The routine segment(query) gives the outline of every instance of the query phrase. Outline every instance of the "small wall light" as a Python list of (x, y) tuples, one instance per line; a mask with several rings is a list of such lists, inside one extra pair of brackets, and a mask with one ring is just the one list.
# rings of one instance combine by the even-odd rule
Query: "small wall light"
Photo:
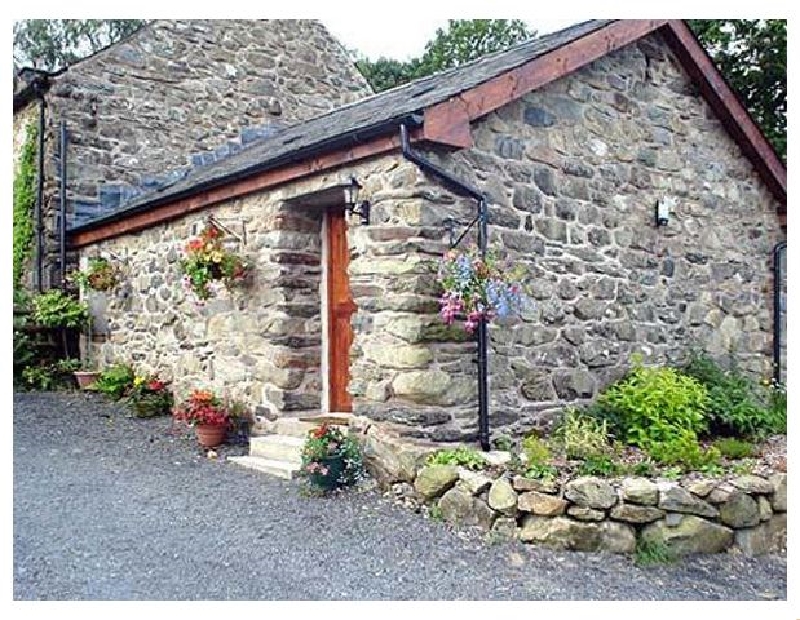
[(347, 212), (351, 215), (355, 214), (360, 216), (362, 225), (366, 225), (370, 224), (371, 205), (369, 201), (363, 200), (357, 207), (358, 199), (358, 193), (362, 186), (358, 182), (355, 177), (351, 177), (351, 182), (350, 186), (346, 187), (344, 191), (345, 195), (345, 207)]
[(675, 198), (661, 198), (657, 203), (655, 211), (656, 227), (664, 226), (668, 225), (670, 213), (675, 203)]

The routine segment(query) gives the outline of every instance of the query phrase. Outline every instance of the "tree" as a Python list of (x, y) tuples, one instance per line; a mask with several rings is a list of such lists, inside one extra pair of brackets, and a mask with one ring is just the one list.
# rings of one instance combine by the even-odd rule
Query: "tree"
[(425, 51), (421, 57), (405, 62), (381, 57), (374, 62), (363, 57), (355, 63), (376, 93), (443, 70), (461, 65), (493, 52), (504, 50), (515, 44), (535, 36), (535, 31), (530, 31), (522, 20), (487, 20), (449, 20), (446, 29), (439, 28), (433, 39), (426, 44)]
[(13, 27), (13, 54), (15, 66), (28, 66), (51, 71), (61, 68), (117, 42), (133, 33), (144, 24), (146, 20), (74, 20), (60, 19), (54, 20), (33, 19), (16, 21)]
[(728, 82), (782, 159), (786, 161), (786, 97), (787, 87), (786, 64), (786, 20), (689, 20), (690, 26)]

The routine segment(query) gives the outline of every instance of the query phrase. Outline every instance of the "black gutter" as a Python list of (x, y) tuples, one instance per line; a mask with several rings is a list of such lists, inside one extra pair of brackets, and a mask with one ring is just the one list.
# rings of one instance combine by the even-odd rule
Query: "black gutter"
[[(399, 124), (410, 118), (406, 115), (389, 119), (365, 128), (351, 131), (308, 146), (273, 159), (252, 165), (227, 175), (194, 184), (183, 190), (152, 199), (132, 207), (111, 212), (101, 217), (93, 219), (70, 229), (70, 233), (87, 231), (111, 221), (116, 221), (122, 216), (126, 217), (144, 211), (205, 191), (229, 184), (269, 170), (292, 164), (330, 151), (358, 145), (369, 140), (387, 135), (397, 129)], [(166, 191), (172, 186), (168, 186), (156, 191)], [(184, 179), (175, 183), (181, 183)], [(276, 138), (281, 134), (276, 134)]]
[[(405, 122), (401, 122), (400, 127), (401, 149), (404, 157), (415, 164), (424, 171), (438, 177), (453, 189), (478, 201), (478, 244), (481, 258), (486, 259), (487, 239), (487, 202), (484, 194), (478, 190), (466, 184), (448, 171), (438, 166), (411, 149), (407, 128)], [(482, 316), (477, 325), (478, 363), (478, 386), (479, 408), (478, 414), (479, 438), (481, 448), (485, 451), (490, 450), (490, 441), (488, 401), (488, 382), (487, 359), (488, 338), (486, 321)]]
[(781, 321), (782, 305), (782, 288), (783, 272), (780, 257), (780, 251), (786, 252), (787, 242), (783, 241), (776, 244), (773, 249), (773, 357), (773, 363), (774, 381), (780, 384), (781, 374), (781, 351), (782, 329)]
[(44, 91), (39, 91), (39, 105), (38, 154), (37, 187), (37, 191), (34, 214), (35, 236), (36, 240), (35, 247), (35, 286), (38, 293), (43, 292), (42, 269), (43, 250), (42, 243), (42, 226), (44, 171), (45, 111), (45, 104)]
[(66, 292), (67, 285), (66, 274), (66, 199), (67, 167), (66, 160), (67, 144), (66, 146), (67, 134), (66, 121), (62, 119), (60, 123), (60, 217), (59, 240), (60, 273), (62, 290)]

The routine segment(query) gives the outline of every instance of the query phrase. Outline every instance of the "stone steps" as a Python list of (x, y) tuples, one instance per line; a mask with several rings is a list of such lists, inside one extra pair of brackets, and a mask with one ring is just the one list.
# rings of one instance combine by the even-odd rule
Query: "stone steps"
[(302, 450), (305, 440), (299, 437), (273, 434), (260, 437), (253, 437), (250, 441), (250, 448), (249, 452), (250, 456), (255, 456), (271, 460), (280, 461), (285, 461), (295, 463), (300, 463), (302, 454)]
[(229, 457), (228, 460), (235, 464), (279, 478), (290, 480), (298, 477), (300, 472), (300, 464), (295, 462), (279, 461), (272, 460), (257, 456), (245, 455), (247, 456)]

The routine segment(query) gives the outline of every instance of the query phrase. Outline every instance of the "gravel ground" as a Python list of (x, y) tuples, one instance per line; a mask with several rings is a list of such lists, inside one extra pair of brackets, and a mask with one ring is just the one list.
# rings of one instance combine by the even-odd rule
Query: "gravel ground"
[(307, 496), (299, 483), (272, 479), (225, 462), (224, 457), (245, 449), (228, 449), (217, 462), (204, 458), (191, 437), (170, 432), (170, 418), (143, 420), (128, 417), (125, 410), (94, 395), (70, 393), (14, 395), (14, 596), (15, 600), (422, 600), (773, 600), (786, 598), (786, 555), (750, 558), (735, 554), (699, 556), (666, 566), (639, 568), (629, 557), (548, 551), (510, 543), (486, 544), (391, 504), (374, 491), (349, 492), (333, 498)]

